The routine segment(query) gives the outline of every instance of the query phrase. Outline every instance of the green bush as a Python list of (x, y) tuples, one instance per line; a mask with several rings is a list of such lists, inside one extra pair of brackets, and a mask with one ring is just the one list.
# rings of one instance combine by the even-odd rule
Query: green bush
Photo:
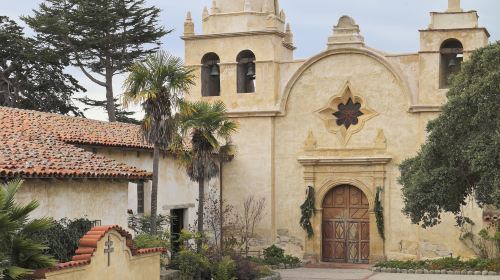
[(264, 250), (264, 256), (263, 263), (270, 265), (273, 265), (284, 264), (288, 266), (295, 266), (299, 264), (300, 263), (300, 259), (291, 255), (286, 255), (284, 254), (284, 250), (274, 245), (273, 245), (265, 249)]
[(383, 267), (405, 269), (417, 269), (440, 270), (444, 269), (449, 270), (471, 270), (480, 271), (484, 270), (493, 271), (500, 271), (500, 260), (474, 259), (463, 261), (458, 258), (447, 257), (439, 259), (432, 260), (416, 261), (410, 260), (404, 261), (392, 260), (380, 262), (375, 265), (377, 267)]
[(52, 228), (37, 232), (32, 237), (47, 245), (48, 248), (45, 252), (61, 262), (65, 262), (70, 261), (79, 245), (79, 240), (91, 229), (93, 224), (90, 220), (83, 218), (70, 220), (72, 219), (64, 218), (58, 221), (53, 221), (53, 226)]
[(300, 263), (300, 259), (296, 257), (289, 255), (285, 255), (284, 260), (283, 258), (283, 263), (286, 265), (291, 266), (295, 266), (299, 264)]
[(157, 235), (153, 235), (144, 233), (145, 234), (140, 234), (136, 236), (135, 235), (134, 242), (135, 246), (139, 249), (146, 248), (154, 248), (156, 247), (169, 248), (170, 244), (170, 238), (168, 233), (162, 233)]
[[(130, 214), (128, 218), (128, 224), (129, 228), (133, 230), (136, 234), (150, 233), (151, 231), (151, 224), (150, 222), (151, 220), (149, 216), (139, 215), (134, 215)], [(167, 225), (171, 224), (170, 223), (170, 217), (168, 216), (163, 215), (159, 214), (157, 217), (156, 223), (156, 227), (158, 231), (162, 231), (166, 229)]]
[(264, 250), (264, 260), (266, 264), (272, 265), (276, 265), (282, 263), (285, 257), (284, 254), (284, 250), (274, 245), (273, 245), (265, 249)]
[(236, 280), (235, 274), (236, 268), (236, 264), (234, 260), (227, 256), (226, 256), (222, 258), (222, 260), (215, 264), (212, 272), (212, 276), (213, 280)]
[(201, 254), (196, 253), (190, 250), (182, 250), (173, 258), (172, 267), (176, 268), (181, 272), (181, 276), (183, 280), (189, 280), (200, 275), (204, 274), (208, 271), (209, 263), (207, 257)]

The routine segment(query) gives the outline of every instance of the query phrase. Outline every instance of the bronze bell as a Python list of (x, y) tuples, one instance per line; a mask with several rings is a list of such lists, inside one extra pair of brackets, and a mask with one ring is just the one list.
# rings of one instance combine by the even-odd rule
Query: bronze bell
[(213, 64), (211, 70), (210, 75), (213, 76), (219, 76), (220, 74), (219, 68), (217, 64)]
[(249, 62), (248, 65), (247, 77), (249, 77), (251, 79), (255, 79), (256, 74), (255, 71), (255, 63), (251, 62)]

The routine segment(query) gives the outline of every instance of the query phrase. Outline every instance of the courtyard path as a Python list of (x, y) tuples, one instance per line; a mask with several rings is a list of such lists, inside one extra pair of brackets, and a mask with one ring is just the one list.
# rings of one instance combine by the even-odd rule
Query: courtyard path
[(500, 280), (500, 276), (477, 276), (455, 275), (440, 275), (418, 274), (405, 274), (383, 273), (377, 273), (364, 269), (328, 269), (306, 268), (298, 268), (300, 269), (279, 270), (283, 280)]

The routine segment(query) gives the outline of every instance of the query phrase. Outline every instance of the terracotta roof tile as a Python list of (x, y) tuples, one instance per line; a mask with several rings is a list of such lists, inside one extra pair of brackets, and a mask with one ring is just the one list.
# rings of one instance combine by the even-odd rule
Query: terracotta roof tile
[(132, 254), (132, 256), (166, 252), (166, 248), (151, 248), (137, 249), (133, 242), (132, 235), (120, 226), (116, 225), (111, 225), (109, 226), (100, 226), (92, 228), (87, 234), (80, 239), (79, 248), (75, 251), (75, 255), (73, 256), (72, 261), (57, 264), (54, 268), (37, 270), (34, 275), (38, 278), (44, 278), (46, 272), (50, 272), (65, 269), (82, 266), (89, 265), (97, 247), (97, 243), (110, 231), (113, 230), (117, 232), (126, 239), (126, 244), (129, 248)]
[(47, 113), (0, 107), (0, 177), (43, 178), (105, 178), (128, 179), (151, 179), (152, 173), (123, 164), (72, 145), (76, 143), (139, 148), (149, 148), (139, 139), (140, 127), (135, 125), (102, 122)]

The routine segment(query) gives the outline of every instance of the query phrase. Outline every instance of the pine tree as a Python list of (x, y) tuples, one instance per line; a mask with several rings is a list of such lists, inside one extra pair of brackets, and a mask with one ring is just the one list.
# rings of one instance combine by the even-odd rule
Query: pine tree
[(115, 99), (113, 85), (113, 76), (124, 73), (135, 60), (144, 58), (148, 54), (155, 52), (160, 44), (160, 38), (169, 32), (159, 25), (159, 19), (160, 9), (153, 7), (147, 7), (144, 0), (45, 0), (36, 11), (34, 15), (23, 18), (30, 27), (36, 31), (39, 37), (58, 50), (64, 50), (71, 64), (81, 69), (85, 76), (95, 83), (106, 89), (106, 104), (109, 121), (116, 122)]
[(71, 75), (64, 73), (64, 68), (69, 64), (60, 55), (57, 50), (52, 49), (36, 38), (29, 38), (25, 36), (23, 29), (14, 21), (4, 16), (0, 16), (0, 106), (4, 106), (57, 113), (64, 114), (83, 115), (70, 99), (76, 92), (85, 91)]

